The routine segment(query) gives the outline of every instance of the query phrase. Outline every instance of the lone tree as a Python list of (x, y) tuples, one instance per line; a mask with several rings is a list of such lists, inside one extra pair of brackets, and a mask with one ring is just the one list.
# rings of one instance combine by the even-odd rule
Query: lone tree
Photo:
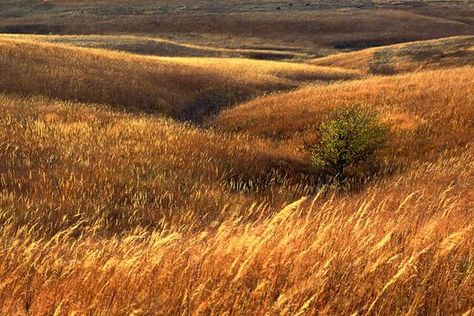
[(319, 139), (316, 144), (309, 146), (312, 162), (315, 166), (332, 168), (336, 173), (336, 179), (341, 183), (344, 179), (344, 171), (349, 166), (360, 164), (367, 162), (382, 145), (386, 142), (389, 130), (389, 126), (380, 121), (378, 113), (365, 107), (359, 106), (345, 106), (336, 109), (328, 119), (321, 123), (318, 130)]

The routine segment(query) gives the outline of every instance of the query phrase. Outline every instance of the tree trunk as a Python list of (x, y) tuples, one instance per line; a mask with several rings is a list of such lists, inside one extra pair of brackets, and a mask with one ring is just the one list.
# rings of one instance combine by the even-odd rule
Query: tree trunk
[(336, 174), (336, 176), (335, 177), (338, 182), (341, 183), (345, 180), (344, 173), (344, 166), (340, 165), (339, 165), (335, 168)]

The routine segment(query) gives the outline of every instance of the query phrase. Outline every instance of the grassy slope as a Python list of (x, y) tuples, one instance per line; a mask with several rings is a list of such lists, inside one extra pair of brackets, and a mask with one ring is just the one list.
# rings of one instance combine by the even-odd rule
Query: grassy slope
[(206, 131), (164, 118), (115, 113), (104, 106), (55, 101), (38, 97), (19, 97), (0, 95), (0, 165), (2, 192), (0, 205), (22, 225), (35, 222), (39, 224), (37, 232), (54, 233), (68, 226), (80, 212), (87, 225), (102, 222), (101, 232), (105, 234), (120, 233), (138, 226), (158, 228), (180, 222), (185, 224), (193, 217), (198, 227), (228, 215), (219, 211), (228, 203), (228, 212), (238, 214), (255, 201), (268, 201), (273, 205), (294, 199), (309, 192), (305, 182), (291, 182), (290, 176), (303, 175), (306, 163), (300, 156), (270, 142), (261, 139)]
[(348, 69), (365, 71), (366, 73), (379, 74), (392, 74), (431, 69), (453, 67), (474, 64), (474, 36), (467, 36), (465, 37), (459, 37), (445, 38), (436, 40), (413, 42), (363, 50), (354, 52), (338, 54), (322, 58), (313, 59), (310, 63), (315, 65), (324, 66), (340, 67)]
[(315, 128), (327, 112), (336, 106), (350, 103), (365, 104), (382, 112), (383, 116), (394, 124), (397, 137), (389, 146), (387, 159), (393, 164), (403, 161), (402, 156), (407, 155), (411, 157), (409, 161), (415, 159), (423, 159), (437, 154), (445, 149), (464, 145), (472, 140), (474, 133), (472, 126), (474, 118), (474, 83), (472, 79), (474, 75), (474, 68), (467, 66), (458, 68), (425, 72), (387, 77), (377, 77), (344, 83), (339, 83), (323, 86), (306, 87), (294, 92), (259, 98), (250, 102), (222, 112), (215, 121), (216, 126), (225, 131), (235, 131), (262, 136), (291, 143), (295, 146), (301, 146), (304, 140), (309, 141), (313, 138)]
[(315, 309), (332, 314), (372, 313), (464, 314), (472, 307), (474, 276), (472, 271), (474, 242), (473, 211), (473, 144), (445, 152), (431, 163), (411, 163), (404, 173), (373, 183), (358, 193), (342, 195), (327, 189), (315, 200), (302, 200), (276, 212), (267, 205), (249, 206), (264, 195), (272, 202), (304, 193), (303, 184), (298, 188), (279, 183), (283, 179), (272, 175), (272, 181), (254, 186), (248, 194), (244, 186), (231, 185), (232, 174), (270, 173), (269, 168), (292, 159), (292, 154), (261, 139), (206, 132), (168, 120), (113, 113), (100, 107), (35, 98), (23, 98), (1, 95), (0, 146), (1, 175), (0, 216), (2, 227), (0, 237), (1, 312), (5, 314), (30, 313), (40, 315), (63, 313), (121, 314), (125, 313), (154, 314), (160, 311), (175, 314), (199, 312), (219, 314), (237, 310), (244, 314), (311, 314)]
[(138, 109), (142, 111), (163, 113), (177, 117), (197, 117), (216, 110), (219, 106), (231, 104), (266, 91), (294, 88), (304, 82), (322, 80), (336, 80), (353, 78), (358, 76), (356, 72), (298, 64), (248, 60), (220, 59), (202, 59), (194, 60), (147, 57), (123, 53), (74, 47), (23, 40), (11, 39), (7, 36), (0, 38), (0, 67), (2, 74), (0, 81), (0, 90), (18, 93), (43, 95), (57, 98), (110, 104), (128, 110)]

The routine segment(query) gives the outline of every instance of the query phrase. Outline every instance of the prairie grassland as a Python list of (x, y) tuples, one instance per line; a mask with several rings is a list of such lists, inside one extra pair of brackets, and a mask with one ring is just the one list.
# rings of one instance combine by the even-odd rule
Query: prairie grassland
[(248, 45), (259, 39), (268, 44), (276, 42), (285, 46), (292, 46), (296, 43), (303, 48), (316, 52), (321, 48), (323, 52), (328, 49), (357, 49), (403, 42), (460, 35), (474, 35), (474, 27), (472, 23), (473, 7), (468, 1), (462, 0), (449, 1), (445, 6), (437, 1), (367, 1), (363, 0), (345, 1), (316, 0), (312, 1), (293, 1), (291, 6), (287, 3), (277, 0), (263, 1), (256, 0), (244, 1), (213, 1), (207, 0), (177, 1), (33, 1), (17, 0), (14, 7), (7, 2), (0, 6), (0, 32), (6, 33), (61, 34), (116, 34), (177, 35), (195, 35), (212, 40), (216, 36), (221, 39), (220, 45), (229, 41)]
[[(474, 70), (469, 66), (386, 77), (376, 77), (327, 84), (327, 81), (360, 78), (360, 72), (289, 63), (217, 58), (158, 58), (0, 37), (0, 47), (0, 163), (0, 315), (38, 315), (236, 315), (471, 315), (474, 311)], [(324, 181), (325, 175), (311, 167), (305, 153), (300, 148), (303, 141), (313, 139), (316, 126), (331, 108), (352, 103), (363, 103), (380, 111), (393, 126), (389, 144), (381, 154), (381, 171), (361, 184), (341, 188)], [(218, 101), (223, 90), (233, 95), (263, 93), (296, 87), (317, 79), (325, 83), (260, 98), (223, 112), (205, 128), (165, 117), (169, 115), (178, 117)]]
[[(330, 187), (311, 186), (309, 180), (297, 174), (307, 172), (304, 157), (284, 145), (261, 138), (203, 130), (167, 119), (113, 112), (105, 106), (51, 100), (43, 98), (2, 95), (0, 99), (1, 192), (0, 213), (2, 228), (0, 235), (0, 297), (2, 314), (178, 314), (341, 314), (468, 314), (474, 307), (474, 239), (473, 212), (474, 150), (471, 137), (464, 145), (445, 148), (432, 138), (432, 150), (439, 154), (429, 162), (406, 161), (404, 172), (368, 184), (358, 192), (344, 193)], [(472, 125), (464, 125), (465, 133), (472, 132)], [(451, 111), (464, 111), (464, 104), (456, 110), (454, 102)], [(285, 201), (299, 201), (284, 207)], [(439, 129), (448, 130), (446, 121)]]
[(221, 130), (247, 133), (291, 144), (296, 147), (302, 145), (303, 141), (312, 141), (317, 126), (328, 112), (335, 107), (347, 104), (363, 104), (378, 110), (393, 127), (394, 136), (385, 152), (386, 163), (392, 166), (418, 160), (427, 160), (435, 158), (445, 150), (464, 146), (474, 138), (473, 122), (474, 118), (474, 68), (470, 66), (431, 71), (387, 77), (376, 77), (343, 83), (305, 87), (293, 92), (258, 98), (245, 104), (232, 108), (221, 113), (213, 123)]
[(360, 70), (366, 73), (379, 74), (394, 74), (425, 70), (444, 68), (450, 68), (474, 64), (474, 36), (461, 36), (425, 41), (412, 42), (369, 49), (354, 52), (337, 54), (322, 58), (313, 59), (310, 63), (316, 65), (338, 67), (356, 70)]
[(120, 233), (137, 225), (150, 228), (165, 227), (175, 222), (186, 223), (194, 217), (193, 224), (204, 225), (232, 214), (244, 216), (246, 208), (256, 201), (271, 203), (278, 206), (315, 190), (302, 179), (307, 178), (308, 166), (301, 154), (289, 151), (283, 146), (253, 137), (224, 135), (173, 122), (169, 119), (117, 113), (105, 109), (103, 105), (87, 105), (70, 102), (62, 102), (35, 97), (24, 98), (0, 95), (0, 165), (2, 190), (1, 205), (18, 220), (18, 226), (35, 223), (38, 232), (56, 233), (81, 217), (89, 223), (102, 222), (101, 231), (106, 235)]
[[(472, 184), (474, 180), (474, 148), (468, 146), (457, 152), (448, 152), (435, 163), (413, 164), (406, 174), (382, 181), (355, 195), (341, 196), (322, 191), (314, 198), (304, 198), (283, 208), (271, 216), (262, 214), (266, 205), (253, 206), (246, 213), (255, 220), (248, 221), (246, 216), (229, 214), (226, 220), (208, 225), (196, 232), (190, 232), (188, 226), (201, 225), (191, 216), (188, 223), (177, 223), (151, 232), (139, 227), (123, 235), (107, 238), (102, 237), (102, 222), (83, 228), (86, 214), (79, 214), (70, 226), (59, 231), (51, 238), (34, 238), (35, 233), (42, 225), (17, 227), (15, 222), (22, 209), (11, 215), (7, 207), (2, 207), (1, 214), (5, 221), (0, 236), (0, 250), (2, 255), (0, 296), (3, 314), (132, 314), (136, 315), (159, 314), (258, 314), (308, 315), (313, 314), (378, 314), (469, 315), (474, 309), (474, 221)], [(130, 225), (140, 221), (140, 212), (127, 215)]]
[(294, 88), (308, 81), (325, 81), (349, 79), (359, 77), (358, 72), (283, 62), (258, 61), (242, 59), (213, 59), (207, 62), (207, 66), (196, 65), (183, 59), (148, 57), (110, 51), (81, 48), (22, 40), (10, 39), (6, 36), (0, 39), (0, 91), (53, 97), (65, 100), (74, 100), (109, 104), (130, 111), (136, 110), (159, 113), (176, 117), (198, 116), (208, 112), (217, 111), (220, 106), (230, 105), (268, 91)]

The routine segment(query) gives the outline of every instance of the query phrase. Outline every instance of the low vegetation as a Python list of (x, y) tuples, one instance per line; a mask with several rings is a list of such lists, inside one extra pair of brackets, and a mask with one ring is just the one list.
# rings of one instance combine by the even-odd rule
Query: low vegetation
[[(43, 43), (39, 38), (0, 36), (0, 258), (0, 314), (5, 315), (156, 315), (249, 315), (471, 315), (474, 311), (474, 96), (473, 65), (387, 76), (367, 76), (361, 71), (294, 63), (231, 58), (149, 57), (102, 49), (82, 48), (64, 44)], [(305, 143), (318, 145), (313, 158), (342, 175), (350, 164), (377, 155), (377, 173), (365, 169), (342, 185), (328, 181), (332, 173), (314, 166), (304, 147)], [(432, 18), (422, 20), (452, 26), (453, 22)], [(76, 5), (77, 0), (60, 0), (49, 4), (55, 4)], [(301, 29), (314, 14), (301, 14)], [(338, 137), (355, 134), (349, 143), (339, 142)], [(256, 98), (240, 105), (229, 106), (252, 97)], [(363, 111), (349, 106), (362, 103)], [(399, 20), (408, 13), (399, 11)], [(375, 150), (386, 140), (382, 151)], [(389, 124), (391, 137), (385, 138)], [(470, 27), (453, 23), (463, 30)], [(217, 116), (204, 120), (211, 112)]]

